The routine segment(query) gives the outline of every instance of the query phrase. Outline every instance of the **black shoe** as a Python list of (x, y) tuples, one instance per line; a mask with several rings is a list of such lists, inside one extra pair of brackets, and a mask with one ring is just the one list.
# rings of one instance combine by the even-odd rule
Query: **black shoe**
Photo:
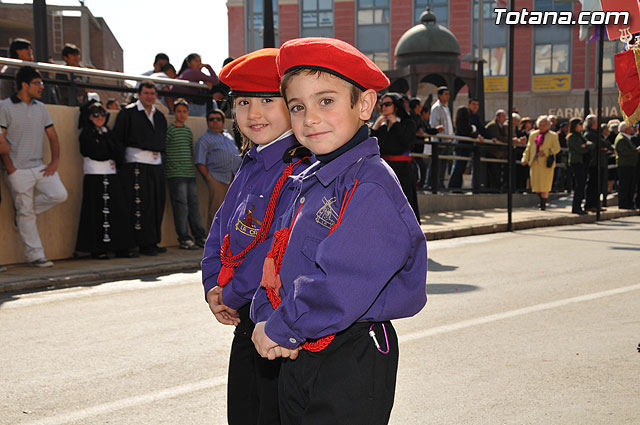
[(203, 248), (205, 247), (206, 242), (206, 238), (204, 239), (199, 239), (195, 241), (195, 243), (198, 247)]
[(167, 252), (167, 248), (165, 247), (158, 247), (157, 244), (154, 248), (157, 253), (165, 253)]
[(572, 210), (573, 215), (574, 214), (583, 215), (587, 215), (589, 214), (585, 211), (580, 209), (581, 210)]
[(94, 259), (105, 260), (109, 260), (110, 258), (108, 254), (104, 252), (102, 253), (92, 253), (91, 256)]
[(152, 246), (142, 247), (140, 249), (140, 254), (148, 256), (154, 256), (158, 255), (158, 253), (155, 246), (151, 245)]
[(115, 256), (118, 258), (135, 258), (139, 257), (139, 254), (137, 253), (138, 252), (125, 250), (126, 251), (120, 251), (116, 252)]

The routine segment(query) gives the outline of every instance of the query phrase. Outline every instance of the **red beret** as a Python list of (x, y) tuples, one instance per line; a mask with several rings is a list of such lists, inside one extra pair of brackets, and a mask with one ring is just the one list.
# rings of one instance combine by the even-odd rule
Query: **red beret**
[(343, 79), (363, 90), (372, 89), (378, 91), (389, 86), (390, 81), (377, 65), (353, 46), (343, 41), (331, 38), (315, 37), (309, 37), (290, 40), (281, 45), (277, 60), (278, 72), (280, 76), (297, 69), (311, 69), (330, 73)]
[(273, 48), (264, 48), (239, 57), (226, 65), (221, 70), (219, 76), (220, 81), (230, 87), (229, 95), (236, 96), (261, 97), (274, 97), (281, 96), (280, 91), (280, 81), (276, 66), (276, 59), (279, 49)]

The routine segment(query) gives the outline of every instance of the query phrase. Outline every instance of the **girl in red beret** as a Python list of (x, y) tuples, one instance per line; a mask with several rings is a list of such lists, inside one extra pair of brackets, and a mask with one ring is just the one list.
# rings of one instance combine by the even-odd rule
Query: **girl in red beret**
[[(221, 71), (220, 80), (229, 87), (234, 103), (235, 122), (244, 138), (245, 155), (222, 205), (215, 215), (206, 243), (202, 265), (202, 276), (206, 299), (212, 312), (220, 323), (235, 326), (229, 364), (227, 405), (229, 425), (280, 424), (278, 404), (278, 381), (280, 361), (270, 361), (258, 355), (251, 340), (254, 325), (249, 316), (250, 303), (261, 279), (263, 262), (272, 242), (274, 230), (278, 229), (276, 221), (290, 202), (289, 176), (305, 169), (307, 163), (294, 155), (303, 151), (292, 133), (288, 110), (279, 90), (279, 79), (275, 62), (278, 49), (263, 49), (243, 56), (226, 65)], [(297, 350), (279, 349), (277, 354), (282, 357), (297, 356)]]

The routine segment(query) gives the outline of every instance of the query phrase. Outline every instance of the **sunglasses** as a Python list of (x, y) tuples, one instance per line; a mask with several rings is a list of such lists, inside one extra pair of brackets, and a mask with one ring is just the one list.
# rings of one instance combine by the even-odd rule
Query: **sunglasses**
[(96, 111), (91, 113), (91, 116), (95, 118), (102, 116), (106, 116), (106, 112), (104, 111)]
[(44, 86), (44, 82), (40, 81), (33, 81), (29, 84), (31, 84), (39, 86)]
[(393, 104), (393, 102), (388, 101), (386, 102), (382, 102), (381, 105), (387, 107), (392, 106)]
[(211, 117), (209, 118), (208, 119), (209, 122), (220, 121), (220, 122), (224, 120), (220, 117)]

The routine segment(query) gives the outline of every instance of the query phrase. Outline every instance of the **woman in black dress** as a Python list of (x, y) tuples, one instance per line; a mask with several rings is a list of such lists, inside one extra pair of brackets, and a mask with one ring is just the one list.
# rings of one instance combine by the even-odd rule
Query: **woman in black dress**
[(381, 98), (382, 112), (372, 127), (371, 135), (378, 138), (381, 156), (394, 171), (400, 183), (401, 187), (419, 222), (420, 218), (417, 197), (417, 174), (412, 166), (412, 160), (410, 153), (416, 141), (416, 125), (405, 110), (401, 95), (394, 93), (387, 93)]
[(84, 158), (83, 168), (84, 172), (82, 205), (76, 247), (76, 252), (88, 252), (96, 259), (110, 259), (108, 252), (113, 252), (119, 257), (133, 257), (138, 255), (130, 250), (135, 246), (130, 230), (129, 216), (121, 183), (116, 172), (116, 166), (122, 164), (123, 150), (114, 139), (112, 133), (106, 126), (108, 114), (100, 102), (90, 101), (81, 108), (79, 127), (82, 129), (80, 136), (80, 151)]

